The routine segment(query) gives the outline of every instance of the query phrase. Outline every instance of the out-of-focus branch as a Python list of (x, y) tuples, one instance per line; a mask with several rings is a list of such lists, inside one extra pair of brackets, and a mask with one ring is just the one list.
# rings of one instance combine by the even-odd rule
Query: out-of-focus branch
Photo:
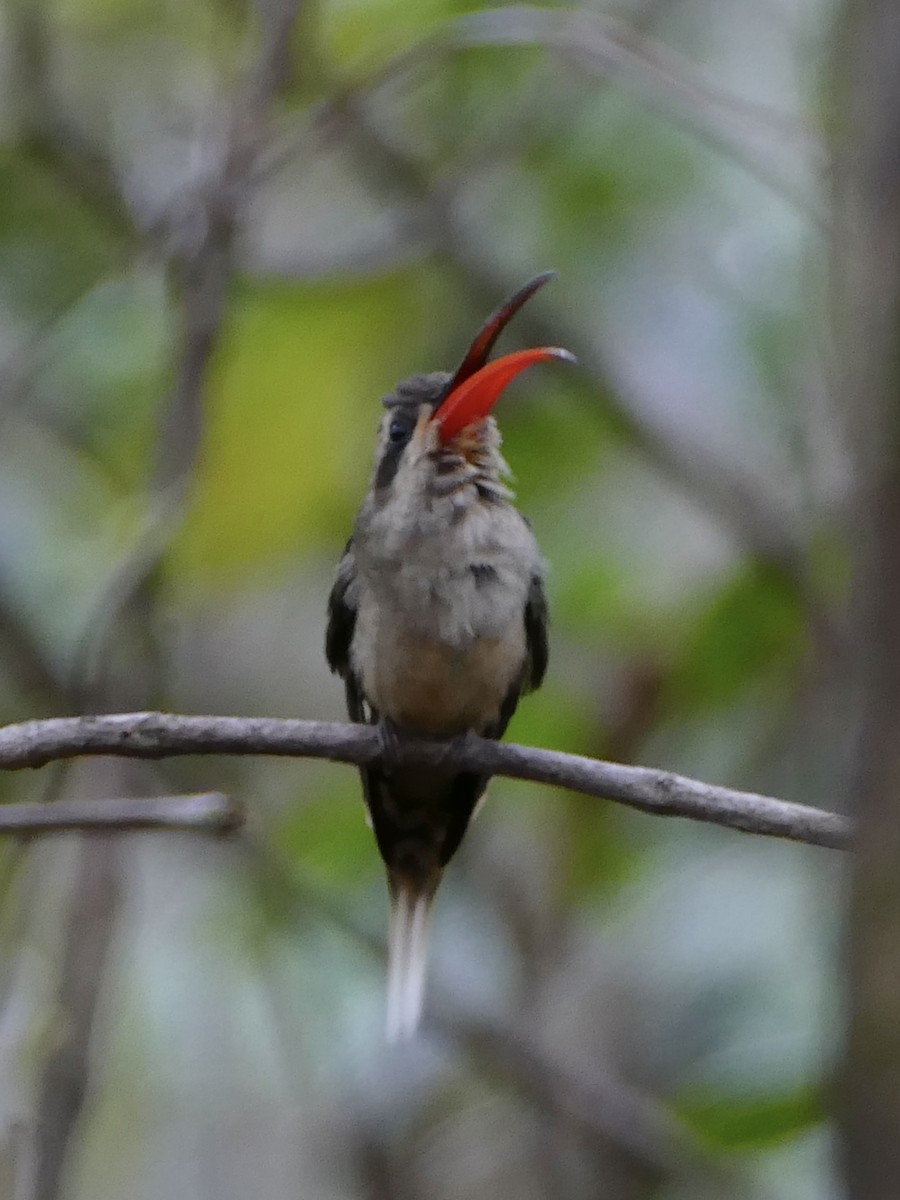
[(146, 830), (181, 830), (215, 833), (228, 833), (239, 827), (243, 821), (243, 808), (227, 795), (215, 792), (186, 795), (139, 798), (86, 799), (56, 803), (14, 803), (0, 806), (0, 833), (30, 836), (77, 831), (98, 833)]
[(508, 1025), (476, 1017), (460, 1005), (441, 997), (429, 1004), (428, 1023), (439, 1035), (446, 1035), (471, 1054), (480, 1069), (506, 1080), (537, 1104), (540, 1110), (561, 1114), (577, 1132), (596, 1142), (617, 1148), (658, 1180), (693, 1178), (708, 1186), (716, 1184), (718, 1194), (738, 1200), (754, 1193), (735, 1166), (712, 1153), (660, 1100), (609, 1070), (579, 1069), (559, 1062), (532, 1037), (525, 1038)]
[(63, 1194), (65, 1172), (73, 1133), (84, 1103), (88, 1084), (92, 1038), (104, 967), (113, 939), (122, 879), (116, 852), (107, 842), (83, 841), (80, 861), (67, 918), (64, 959), (57, 995), (62, 1010), (57, 1025), (60, 1035), (41, 1078), (37, 1105), (32, 1200), (57, 1200)]
[[(592, 1061), (580, 1070), (559, 1061), (554, 1052), (534, 1037), (534, 1033), (486, 1019), (456, 994), (451, 979), (439, 979), (426, 1006), (425, 1029), (469, 1057), (478, 1073), (509, 1086), (541, 1114), (562, 1118), (586, 1143), (603, 1152), (615, 1148), (654, 1178), (690, 1179), (715, 1186), (715, 1194), (743, 1200), (753, 1194), (737, 1169), (710, 1149), (656, 1097)], [(311, 910), (379, 960), (386, 959), (386, 944), (319, 888), (303, 883), (272, 852), (244, 830), (236, 838), (266, 888), (274, 888), (280, 913), (293, 910), (305, 922)]]
[(855, 505), (852, 548), (855, 554), (853, 673), (846, 682), (860, 698), (859, 727), (850, 791), (858, 812), (859, 834), (853, 872), (848, 923), (849, 1025), (838, 1091), (847, 1194), (855, 1200), (875, 1200), (900, 1195), (900, 873), (900, 738), (897, 733), (900, 710), (900, 161), (897, 130), (900, 125), (900, 8), (889, 0), (847, 0), (835, 33), (833, 56), (842, 88), (832, 105), (838, 124), (834, 278), (841, 321), (843, 410), (854, 455)]
[(193, 203), (178, 207), (171, 232), (171, 242), (181, 248), (174, 270), (181, 289), (181, 343), (175, 380), (163, 424), (155, 473), (155, 490), (186, 483), (196, 458), (202, 429), (202, 397), (205, 374), (220, 332), (232, 265), (233, 248), (238, 221), (248, 200), (257, 157), (266, 143), (269, 108), (289, 72), (291, 34), (301, 0), (259, 0), (260, 42), (257, 57), (233, 100), (230, 129), (218, 171), (198, 189)]
[[(449, 25), (444, 36), (450, 47), (537, 46), (545, 48), (592, 75), (621, 83), (666, 117), (678, 121), (686, 130), (709, 140), (762, 181), (818, 220), (824, 219), (813, 208), (812, 198), (801, 194), (793, 177), (805, 157), (810, 179), (816, 167), (824, 163), (824, 152), (813, 135), (800, 121), (764, 105), (749, 102), (707, 84), (686, 59), (612, 17), (582, 9), (548, 9), (530, 5), (516, 5), (465, 14)], [(772, 151), (780, 151), (783, 161), (777, 165)]]
[(489, 741), (472, 734), (452, 742), (406, 739), (387, 752), (378, 729), (371, 726), (289, 719), (185, 715), (145, 712), (32, 721), (0, 728), (0, 769), (38, 767), (57, 759), (96, 755), (109, 755), (145, 759), (202, 754), (272, 755), (319, 758), (361, 765), (386, 760), (401, 765), (436, 767), (450, 763), (463, 770), (539, 782), (615, 801), (651, 814), (684, 817), (749, 832), (834, 848), (845, 848), (850, 842), (850, 826), (840, 815), (770, 797), (719, 787), (654, 768), (628, 766), (539, 748)]
[[(526, 4), (484, 9), (450, 20), (415, 46), (396, 55), (373, 72), (342, 87), (333, 102), (327, 102), (319, 112), (326, 112), (332, 103), (343, 105), (348, 99), (364, 103), (369, 96), (431, 65), (435, 59), (460, 50), (500, 46), (544, 48), (594, 77), (621, 83), (669, 120), (674, 120), (692, 133), (708, 140), (755, 176), (821, 221), (825, 219), (808, 196), (801, 195), (795, 178), (800, 167), (809, 182), (825, 164), (824, 146), (799, 119), (768, 106), (748, 101), (708, 84), (687, 59), (654, 40), (646, 31), (606, 15), (583, 9), (543, 8)], [(280, 147), (274, 147), (266, 165), (275, 166), (296, 149), (290, 139)]]
[(291, 36), (302, 0), (258, 0), (259, 40), (256, 56), (231, 101), (225, 145), (216, 169), (169, 215), (167, 240), (172, 249), (170, 274), (179, 296), (179, 326), (174, 381), (162, 417), (146, 517), (134, 543), (103, 592), (89, 622), (71, 674), (86, 703), (96, 690), (95, 674), (121, 615), (133, 608), (149, 608), (151, 581), (173, 534), (180, 525), (202, 438), (205, 379), (221, 333), (233, 265), (234, 244), (243, 210), (248, 201), (257, 158), (266, 142), (270, 107), (289, 73)]
[(25, 132), (24, 144), (30, 156), (50, 169), (66, 188), (102, 217), (106, 228), (127, 241), (135, 240), (135, 228), (112, 165), (108, 159), (74, 122), (64, 104), (59, 102), (54, 86), (52, 62), (52, 38), (48, 20), (48, 5), (40, 0), (26, 0), (5, 6), (10, 26), (16, 94)]

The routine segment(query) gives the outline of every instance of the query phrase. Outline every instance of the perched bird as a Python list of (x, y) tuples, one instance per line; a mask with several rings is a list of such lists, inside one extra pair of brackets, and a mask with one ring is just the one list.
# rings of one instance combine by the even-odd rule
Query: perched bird
[[(500, 434), (490, 411), (505, 386), (528, 365), (550, 359), (574, 360), (568, 352), (554, 347), (521, 350), (488, 363), (488, 356), (506, 323), (554, 273), (546, 271), (529, 282), (486, 320), (455, 373), (438, 372), (406, 378), (385, 398), (372, 480), (339, 564), (329, 603), (326, 654), (331, 669), (343, 677), (350, 720), (381, 724), (388, 745), (402, 730), (446, 739), (472, 731), (489, 738), (501, 738), (521, 696), (541, 685), (547, 664), (547, 616), (541, 555), (529, 525), (516, 509), (504, 480), (509, 472), (500, 451)], [(393, 768), (382, 763), (361, 769), (364, 797), (387, 874), (391, 904), (389, 943), (388, 1038), (395, 1041), (415, 1033), (422, 1009), (429, 909), (442, 872), (459, 845), (488, 779), (452, 768)]]

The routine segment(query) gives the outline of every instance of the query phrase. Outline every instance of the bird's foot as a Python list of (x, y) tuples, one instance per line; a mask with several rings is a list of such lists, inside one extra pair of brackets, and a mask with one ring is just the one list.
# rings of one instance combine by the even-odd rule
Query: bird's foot
[(399, 758), (400, 738), (397, 725), (389, 718), (382, 716), (377, 723), (377, 728), (380, 744), (381, 758), (384, 765), (389, 767), (396, 764)]
[(478, 734), (472, 730), (468, 730), (463, 733), (456, 735), (444, 743), (442, 755), (442, 765), (453, 766), (458, 765), (460, 757), (466, 756), (473, 752), (481, 740)]

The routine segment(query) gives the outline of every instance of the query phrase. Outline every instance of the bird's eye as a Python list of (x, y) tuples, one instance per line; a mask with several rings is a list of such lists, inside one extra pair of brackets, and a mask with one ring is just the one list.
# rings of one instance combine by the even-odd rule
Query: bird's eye
[(388, 432), (389, 439), (392, 444), (399, 445), (407, 441), (412, 433), (408, 422), (400, 418), (396, 418), (391, 421)]

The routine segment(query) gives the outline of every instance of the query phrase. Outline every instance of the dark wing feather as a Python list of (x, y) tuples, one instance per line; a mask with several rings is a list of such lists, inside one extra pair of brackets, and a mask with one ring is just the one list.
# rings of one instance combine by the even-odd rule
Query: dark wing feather
[(441, 865), (445, 866), (459, 847), (478, 802), (489, 781), (489, 777), (472, 773), (461, 773), (453, 778), (446, 807), (447, 819), (441, 849)]
[(325, 648), (326, 658), (332, 671), (344, 678), (347, 709), (351, 721), (362, 723), (377, 721), (378, 715), (373, 711), (367, 713), (361, 686), (352, 668), (350, 650), (356, 623), (357, 612), (354, 598), (355, 564), (352, 537), (345, 545), (328, 602), (328, 617)]
[(364, 724), (369, 718), (366, 712), (362, 692), (350, 662), (350, 650), (356, 622), (356, 608), (353, 598), (353, 585), (355, 577), (355, 565), (352, 538), (346, 544), (339, 563), (336, 578), (329, 597), (325, 652), (330, 669), (344, 678), (347, 709), (350, 720)]
[(352, 538), (345, 545), (339, 564), (335, 580), (329, 596), (325, 651), (329, 666), (333, 672), (343, 676), (349, 671), (349, 654), (356, 621), (356, 608), (349, 594), (354, 578), (355, 567)]
[(524, 621), (526, 640), (526, 658), (520, 675), (512, 684), (501, 706), (498, 718), (489, 729), (484, 730), (484, 736), (498, 739), (502, 737), (517, 707), (521, 696), (537, 689), (542, 683), (548, 665), (548, 608), (542, 578), (538, 575), (533, 575), (531, 582), (524, 612)]
[[(345, 545), (328, 602), (328, 620), (326, 634), (326, 657), (332, 671), (344, 679), (346, 704), (350, 720), (357, 723), (377, 723), (380, 714), (371, 706), (366, 704), (360, 683), (352, 668), (350, 650), (356, 622), (356, 607), (353, 599), (355, 571), (352, 537)], [(384, 845), (389, 832), (383, 826), (381, 815), (384, 805), (377, 802), (386, 781), (383, 773), (378, 767), (359, 767), (363, 796), (380, 848)]]
[(528, 658), (524, 679), (523, 693), (535, 690), (541, 685), (548, 665), (548, 634), (549, 618), (547, 601), (542, 576), (534, 575), (531, 581), (524, 617)]

